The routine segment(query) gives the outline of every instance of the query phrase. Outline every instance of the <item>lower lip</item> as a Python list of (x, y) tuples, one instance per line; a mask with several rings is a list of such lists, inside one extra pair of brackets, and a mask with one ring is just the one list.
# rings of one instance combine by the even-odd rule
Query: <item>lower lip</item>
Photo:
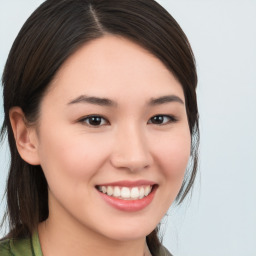
[(117, 198), (109, 196), (99, 191), (98, 191), (100, 195), (108, 204), (117, 209), (123, 211), (132, 212), (139, 211), (147, 207), (152, 201), (154, 197), (156, 191), (156, 187), (154, 186), (150, 194), (147, 196), (141, 199), (133, 200), (124, 200)]

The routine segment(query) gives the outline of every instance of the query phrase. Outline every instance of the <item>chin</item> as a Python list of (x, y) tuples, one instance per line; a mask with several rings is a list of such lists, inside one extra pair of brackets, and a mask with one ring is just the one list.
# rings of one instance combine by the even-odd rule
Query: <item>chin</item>
[(113, 240), (125, 242), (125, 241), (129, 241), (136, 240), (145, 239), (147, 235), (148, 235), (156, 228), (154, 227), (144, 227), (140, 225), (135, 227), (132, 227), (127, 225), (121, 228), (119, 227), (116, 228), (118, 229), (113, 229), (110, 231), (108, 235), (106, 234), (109, 238)]

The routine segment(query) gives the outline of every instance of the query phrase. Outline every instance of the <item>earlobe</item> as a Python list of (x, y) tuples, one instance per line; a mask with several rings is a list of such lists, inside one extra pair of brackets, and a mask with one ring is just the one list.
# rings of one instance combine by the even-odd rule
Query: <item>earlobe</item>
[(15, 138), (16, 144), (17, 149), (22, 159), (28, 163), (32, 165), (38, 165), (40, 164), (37, 147), (38, 146), (37, 139), (36, 131), (35, 127), (29, 126), (27, 125), (26, 120), (26, 119), (22, 110), (20, 107), (13, 107), (9, 112), (9, 116), (13, 132)]

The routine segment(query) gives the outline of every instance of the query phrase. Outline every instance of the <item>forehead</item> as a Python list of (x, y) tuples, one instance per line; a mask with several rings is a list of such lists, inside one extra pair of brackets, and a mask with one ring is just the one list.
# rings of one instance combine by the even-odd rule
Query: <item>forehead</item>
[(142, 95), (146, 97), (152, 97), (152, 94), (160, 94), (155, 96), (162, 96), (162, 94), (167, 94), (174, 93), (184, 99), (183, 92), (181, 85), (173, 75), (158, 58), (137, 44), (125, 38), (109, 35), (97, 39), (84, 45), (66, 60), (57, 73), (50, 86), (50, 90), (51, 94), (58, 94), (59, 96), (71, 98), (76, 97), (80, 94), (95, 94), (102, 97), (108, 96), (115, 99), (129, 96)]

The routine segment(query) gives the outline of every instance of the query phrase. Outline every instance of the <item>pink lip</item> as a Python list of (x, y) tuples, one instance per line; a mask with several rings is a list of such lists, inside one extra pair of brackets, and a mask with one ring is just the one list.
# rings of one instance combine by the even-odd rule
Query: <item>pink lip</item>
[(145, 185), (143, 186), (151, 185), (151, 186), (156, 184), (157, 183), (146, 180), (140, 180), (134, 181), (122, 180), (124, 181), (119, 181), (110, 183), (106, 183), (97, 185), (98, 186), (113, 186), (130, 187), (142, 186)]
[[(157, 186), (154, 186), (150, 194), (147, 196), (141, 199), (131, 200), (125, 200), (113, 197), (103, 193), (97, 190), (102, 199), (106, 202), (111, 206), (119, 210), (123, 211), (132, 212), (139, 211), (147, 207), (152, 201), (155, 195), (157, 188)], [(116, 186), (119, 185), (118, 183)], [(145, 183), (142, 184), (145, 185)]]

